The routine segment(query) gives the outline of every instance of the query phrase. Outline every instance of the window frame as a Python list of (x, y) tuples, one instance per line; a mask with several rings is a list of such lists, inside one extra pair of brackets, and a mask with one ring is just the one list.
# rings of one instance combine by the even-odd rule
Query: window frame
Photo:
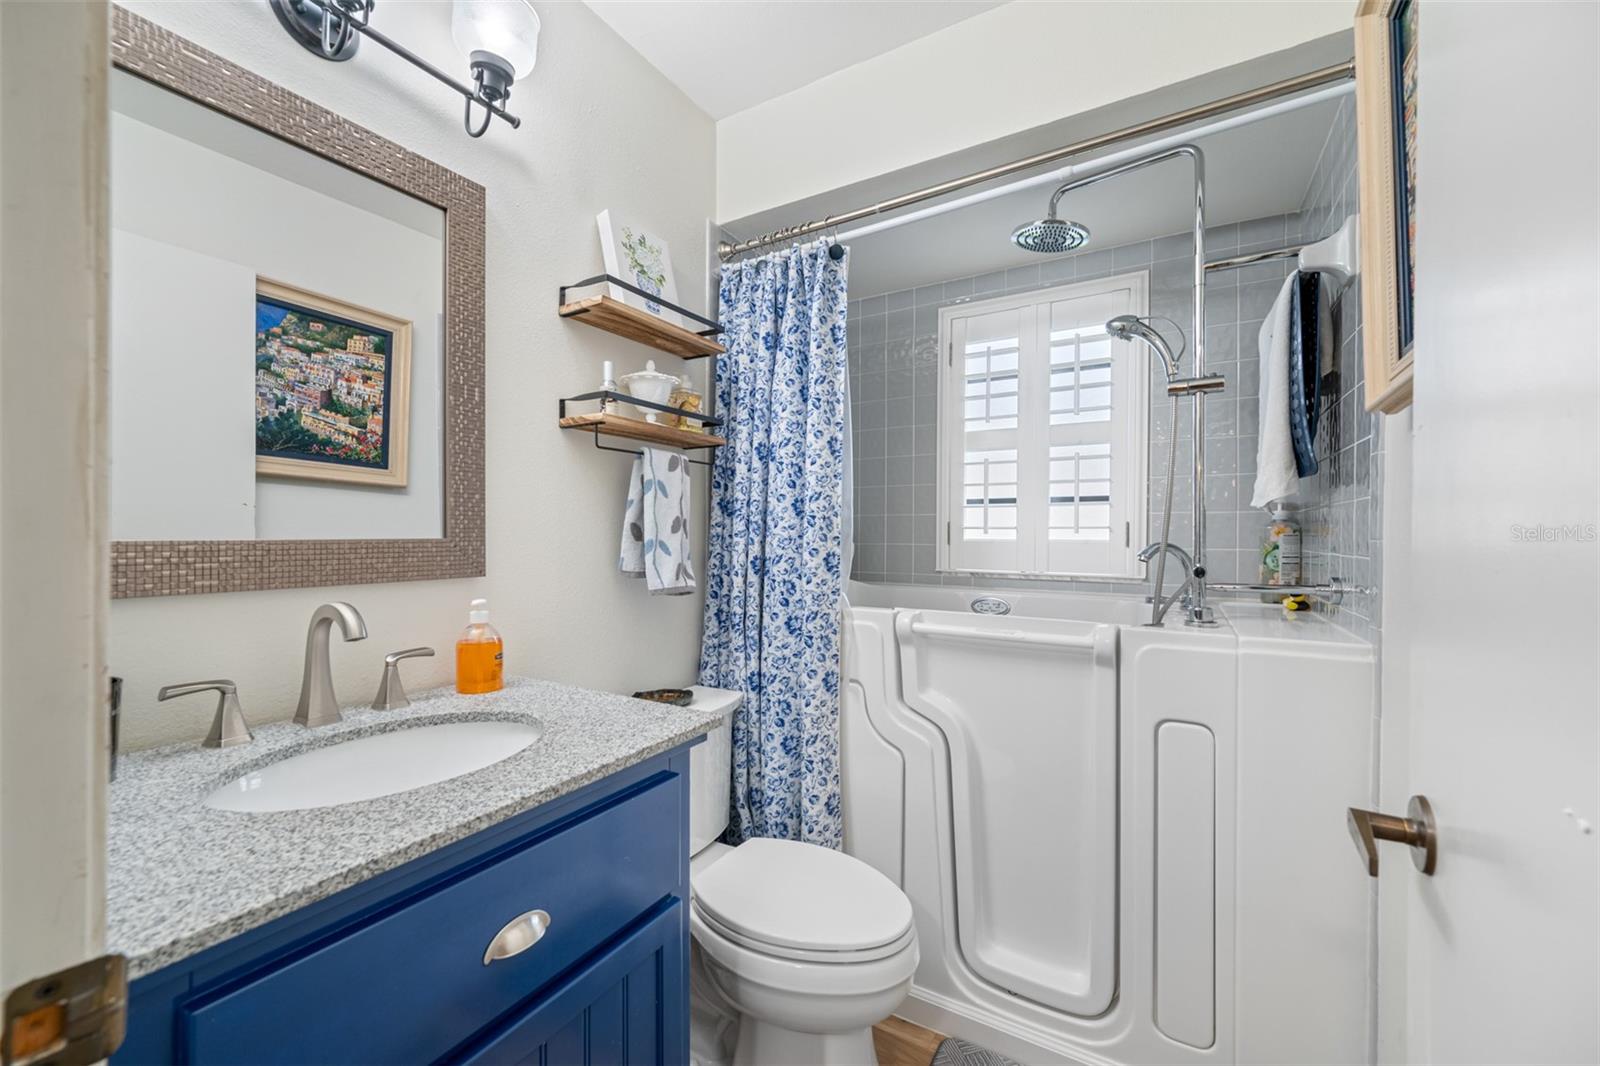
[(947, 305), (939, 309), (939, 352), (943, 353), (937, 378), (937, 501), (936, 570), (941, 573), (1047, 580), (1132, 580), (1144, 577), (1144, 566), (1135, 557), (1148, 538), (1151, 354), (1145, 345), (1111, 339), (1113, 379), (1122, 381), (1128, 400), (1113, 408), (1112, 424), (1122, 427), (1110, 440), (1114, 455), (1120, 448), (1128, 457), (1119, 476), (1128, 482), (1127, 498), (1123, 500), (1124, 544), (1117, 547), (1114, 527), (1104, 569), (1050, 569), (1049, 504), (1038, 509), (1033, 523), (1024, 523), (1021, 509), (1025, 460), (1023, 440), (1017, 442), (1019, 521), (1012, 551), (1017, 566), (1004, 565), (1007, 551), (953, 536), (954, 519), (962, 514), (967, 449), (965, 407), (967, 379), (965, 363), (958, 371), (954, 358), (958, 332), (965, 338), (965, 320), (1011, 311), (1019, 315), (1018, 375), (1042, 373), (1046, 391), (1030, 431), (1024, 429), (1027, 400), (1019, 402), (1017, 436), (1032, 435), (1034, 447), (1042, 447), (1043, 477), (1048, 492), (1051, 450), (1049, 408), (1051, 306), (1062, 301), (1126, 295), (1126, 308), (1114, 313), (1149, 314), (1149, 270), (1136, 270), (1106, 277)]

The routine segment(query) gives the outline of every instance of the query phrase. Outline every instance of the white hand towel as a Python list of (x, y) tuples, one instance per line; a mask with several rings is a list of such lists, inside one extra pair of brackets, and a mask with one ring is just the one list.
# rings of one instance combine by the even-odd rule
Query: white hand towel
[(693, 592), (696, 579), (692, 567), (690, 531), (688, 520), (690, 485), (687, 461), (679, 453), (648, 447), (634, 460), (621, 537), (619, 568), (623, 573), (645, 578), (651, 595), (678, 595)]
[(1298, 274), (1290, 273), (1261, 327), (1259, 335), (1260, 371), (1257, 470), (1251, 506), (1264, 508), (1276, 500), (1285, 499), (1297, 493), (1299, 482), (1289, 416), (1289, 360), (1292, 354), (1291, 335), (1292, 295)]

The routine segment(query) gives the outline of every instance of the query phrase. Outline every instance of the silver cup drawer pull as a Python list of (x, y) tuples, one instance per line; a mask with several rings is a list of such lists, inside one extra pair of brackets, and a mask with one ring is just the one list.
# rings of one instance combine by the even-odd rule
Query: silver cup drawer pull
[(513, 919), (500, 929), (488, 945), (482, 962), (486, 966), (494, 961), (515, 956), (534, 946), (545, 934), (550, 924), (550, 915), (542, 910), (530, 910)]

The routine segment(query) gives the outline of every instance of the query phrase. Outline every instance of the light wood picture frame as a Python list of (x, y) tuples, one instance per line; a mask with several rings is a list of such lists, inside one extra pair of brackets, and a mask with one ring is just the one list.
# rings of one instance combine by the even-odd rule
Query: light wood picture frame
[(1411, 405), (1414, 364), (1415, 189), (1416, 83), (1416, 20), (1418, 0), (1360, 0), (1355, 19), (1356, 106), (1359, 162), (1361, 288), (1365, 408), (1391, 414)]
[[(257, 277), (257, 475), (394, 488), (406, 487), (410, 409), (412, 322), (281, 282)], [(271, 428), (287, 426), (300, 438), (291, 442), (274, 433), (280, 452), (263, 451), (263, 405), (276, 409)], [(263, 307), (288, 311), (272, 330), (261, 330)], [(321, 347), (316, 333), (336, 330), (345, 348)], [(280, 333), (290, 321), (301, 323), (289, 338)], [(263, 390), (261, 380), (275, 381), (276, 386)], [(371, 421), (380, 422), (376, 432), (372, 432)], [(306, 381), (311, 373), (325, 377)]]

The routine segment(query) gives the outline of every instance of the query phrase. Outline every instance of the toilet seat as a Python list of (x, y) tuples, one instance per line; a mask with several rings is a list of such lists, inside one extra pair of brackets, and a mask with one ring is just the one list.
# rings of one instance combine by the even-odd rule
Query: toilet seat
[(898, 938), (886, 944), (871, 948), (849, 951), (800, 948), (773, 944), (730, 928), (693, 901), (690, 906), (694, 914), (706, 928), (725, 940), (749, 950), (775, 958), (826, 964), (848, 964), (872, 961), (889, 957), (901, 951), (915, 939), (915, 929), (909, 928)]
[(755, 838), (733, 849), (693, 881), (693, 907), (709, 930), (749, 950), (800, 961), (835, 963), (865, 962), (896, 955), (914, 938), (913, 914), (908, 898), (896, 885), (868, 864), (840, 852), (801, 842)]

